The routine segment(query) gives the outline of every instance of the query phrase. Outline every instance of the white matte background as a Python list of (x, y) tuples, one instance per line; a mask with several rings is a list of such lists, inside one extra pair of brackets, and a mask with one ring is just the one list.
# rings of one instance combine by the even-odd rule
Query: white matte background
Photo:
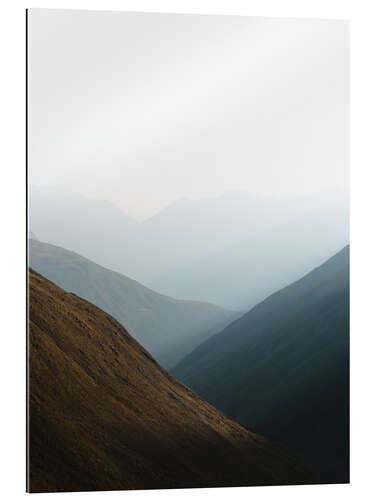
[[(72, 498), (123, 498), (128, 495), (135, 499), (225, 499), (231, 496), (241, 500), (250, 497), (256, 499), (317, 499), (348, 498), (365, 499), (374, 497), (375, 489), (374, 464), (375, 439), (374, 364), (375, 341), (374, 288), (375, 275), (374, 200), (374, 128), (375, 106), (374, 98), (375, 80), (374, 58), (375, 40), (375, 10), (373, 1), (359, 0), (174, 0), (40, 1), (36, 3), (28, 3), (22, 0), (8, 0), (2, 7), (0, 19), (1, 57), (0, 101), (1, 119), (1, 246), (1, 266), (0, 309), (1, 350), (0, 375), (1, 386), (0, 465), (0, 491), (3, 499), (23, 498), (25, 487), (25, 242), (25, 85), (25, 8), (31, 7), (121, 10), (292, 17), (308, 17), (349, 19), (351, 38), (351, 237), (351, 433), (351, 485), (338, 485), (306, 487), (277, 487), (195, 490), (166, 490), (150, 492), (126, 492), (82, 493), (72, 494)], [(59, 494), (51, 498), (66, 498), (66, 494)]]

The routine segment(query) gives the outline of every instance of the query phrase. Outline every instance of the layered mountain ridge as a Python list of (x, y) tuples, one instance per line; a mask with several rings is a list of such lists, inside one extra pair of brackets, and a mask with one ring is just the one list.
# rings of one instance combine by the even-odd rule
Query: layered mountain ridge
[(126, 275), (163, 294), (183, 300), (197, 300), (216, 304), (227, 309), (246, 310), (278, 289), (286, 285), (325, 260), (348, 243), (348, 197), (343, 193), (324, 193), (286, 198), (253, 195), (249, 193), (229, 193), (210, 198), (176, 201), (145, 221), (139, 222), (132, 219), (111, 203), (87, 198), (67, 191), (33, 187), (30, 194), (30, 226), (40, 240), (75, 252), (109, 269)]
[(116, 318), (140, 342), (166, 367), (173, 366), (202, 342), (219, 331), (240, 315), (237, 312), (226, 310), (212, 304), (195, 301), (181, 301), (160, 294), (123, 275), (109, 270), (75, 253), (60, 247), (34, 240), (29, 240), (29, 261), (32, 268), (66, 290), (74, 293), (98, 306)]

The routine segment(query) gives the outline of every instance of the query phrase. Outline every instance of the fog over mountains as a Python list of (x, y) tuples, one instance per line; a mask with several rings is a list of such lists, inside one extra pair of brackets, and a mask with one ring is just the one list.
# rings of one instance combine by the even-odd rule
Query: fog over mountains
[(162, 293), (181, 299), (208, 301), (230, 309), (244, 310), (320, 263), (348, 243), (348, 204), (346, 195), (329, 193), (312, 196), (284, 198), (271, 198), (255, 196), (243, 192), (228, 193), (216, 198), (196, 200), (180, 200), (141, 223), (127, 216), (111, 202), (94, 200), (64, 190), (33, 187), (30, 196), (30, 226), (40, 240), (74, 251), (112, 270), (120, 272)]
[(122, 212), (117, 206), (110, 202), (91, 199), (63, 189), (53, 188), (46, 189), (31, 187), (29, 201), (29, 222), (31, 231), (35, 233), (40, 241), (54, 244), (76, 252), (114, 270), (120, 270), (122, 258), (127, 248), (126, 244), (129, 240), (137, 222)]
[(343, 197), (327, 201), (323, 199), (319, 205), (311, 208), (308, 202), (300, 204), (302, 208), (283, 218), (281, 224), (259, 230), (249, 231), (245, 239), (186, 266), (181, 267), (170, 273), (166, 273), (150, 282), (151, 286), (160, 291), (181, 298), (194, 297), (199, 300), (208, 300), (224, 307), (245, 310), (261, 301), (276, 290), (287, 285), (321, 263), (348, 243), (349, 239), (348, 227), (349, 221), (347, 202)]
[(28, 256), (30, 265), (28, 298), (29, 398), (29, 490), (56, 491), (199, 487), (349, 482), (349, 23), (342, 20), (333, 20), (43, 9), (28, 9)]
[(160, 294), (121, 274), (109, 270), (75, 253), (59, 247), (30, 239), (29, 244), (29, 263), (32, 268), (68, 292), (72, 292), (91, 302), (116, 318), (138, 341), (142, 343), (162, 365), (168, 368), (173, 366), (205, 340), (222, 329), (239, 316), (236, 312), (223, 309), (212, 304), (195, 301), (182, 301)]

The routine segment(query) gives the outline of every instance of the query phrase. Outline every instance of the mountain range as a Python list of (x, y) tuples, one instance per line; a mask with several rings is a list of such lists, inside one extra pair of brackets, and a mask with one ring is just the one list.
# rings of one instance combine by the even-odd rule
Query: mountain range
[[(34, 309), (41, 307), (38, 328), (49, 335), (73, 335), (71, 318), (75, 316), (78, 330), (96, 331), (97, 336), (106, 334), (104, 316), (122, 325), (115, 335), (133, 336), (146, 350), (144, 356), (171, 381), (187, 391), (189, 401), (199, 399), (191, 390), (241, 425), (236, 437), (246, 431), (262, 440), (271, 455), (289, 463), (297, 477), (313, 478), (305, 460), (319, 470), (320, 482), (349, 482), (349, 292), (348, 201), (345, 195), (326, 194), (285, 200), (235, 193), (199, 200), (178, 200), (143, 222), (135, 221), (110, 202), (95, 200), (60, 190), (34, 188), (30, 200), (29, 264), (37, 273), (38, 291)], [(192, 471), (191, 456), (170, 477), (172, 455), (164, 463), (165, 449), (155, 479), (144, 461), (147, 454), (142, 440), (140, 456), (136, 441), (134, 448), (150, 488), (165, 484), (174, 485), (245, 484), (245, 465), (236, 465), (237, 473), (231, 469), (220, 484), (212, 468), (201, 475), (180, 475), (182, 469)], [(78, 363), (91, 376), (93, 359), (107, 349), (103, 339), (94, 347), (87, 338), (75, 358), (66, 363)], [(286, 484), (291, 479), (290, 470), (277, 462), (269, 469), (277, 475), (272, 479), (259, 470), (251, 479), (251, 484)], [(108, 466), (117, 487), (120, 450), (103, 449), (102, 439), (97, 452)], [(138, 374), (146, 375), (148, 382), (156, 379), (141, 362), (132, 366), (138, 379), (130, 381), (132, 389), (143, 382)], [(112, 381), (108, 388), (117, 401), (121, 399), (116, 389), (127, 355), (124, 351), (121, 370), (108, 374)], [(200, 420), (200, 409), (192, 408), (179, 392), (189, 422), (191, 411)], [(140, 487), (136, 465), (125, 488)], [(75, 339), (68, 337), (69, 351), (59, 351), (57, 363), (75, 347)], [(175, 426), (167, 398), (160, 409)], [(92, 326), (86, 314), (96, 306), (101, 309)], [(106, 367), (99, 363), (93, 382), (99, 384)], [(222, 420), (212, 417), (218, 426), (213, 432), (221, 443)], [(156, 424), (161, 415), (145, 412), (146, 417)], [(176, 437), (166, 434), (167, 425), (161, 434), (174, 446)], [(117, 360), (118, 348), (116, 339), (115, 346), (106, 352)], [(213, 450), (203, 431), (202, 448)], [(161, 364), (186, 386), (179, 384), (156, 363)], [(95, 422), (94, 436), (107, 432)], [(88, 446), (93, 445), (81, 428), (76, 436), (84, 435)], [(54, 289), (44, 276), (65, 290)], [(82, 487), (86, 489), (95, 480), (93, 475)], [(110, 487), (99, 481), (93, 489)], [(70, 310), (61, 306), (68, 296)], [(87, 310), (78, 305), (86, 300), (89, 305)], [(55, 352), (44, 364), (54, 363)], [(268, 457), (259, 461), (266, 469)], [(77, 455), (84, 456), (83, 443)], [(107, 414), (99, 412), (107, 424)], [(52, 485), (41, 485), (48, 492)], [(121, 423), (116, 420), (116, 433)], [(50, 396), (51, 405), (58, 404)], [(229, 460), (229, 450), (223, 454)], [(172, 390), (168, 397), (174, 399)]]
[(32, 270), (29, 274), (29, 401), (28, 492), (48, 492), (232, 486), (315, 483), (319, 477), (306, 465), (279, 445), (239, 425), (211, 406), (161, 368), (148, 352), (112, 317), (85, 300), (63, 290)]
[(32, 187), (30, 191), (30, 226), (40, 241), (53, 244), (78, 253), (109, 269), (126, 275), (161, 293), (180, 299), (211, 302), (228, 309), (245, 310), (322, 262), (348, 242), (348, 200), (346, 195), (332, 193), (288, 198), (262, 197), (243, 192), (226, 193), (220, 196), (196, 200), (180, 199), (143, 222), (137, 222), (110, 202), (97, 200), (59, 189)]
[(349, 240), (348, 228), (350, 223), (345, 200), (330, 200), (313, 209), (305, 209), (302, 202), (300, 210), (286, 222), (268, 229), (250, 231), (251, 236), (222, 250), (218, 250), (208, 257), (199, 260), (153, 279), (146, 281), (147, 285), (159, 291), (181, 299), (193, 298), (197, 300), (205, 300), (230, 309), (246, 310), (255, 305), (277, 290), (287, 285), (323, 262), (346, 245)]
[(137, 282), (121, 274), (107, 269), (75, 253), (60, 247), (29, 239), (29, 263), (32, 268), (64, 289), (74, 293), (96, 305), (117, 319), (140, 342), (144, 345), (161, 364), (167, 368), (173, 366), (202, 342), (222, 329), (239, 316), (239, 313), (223, 309), (212, 304), (195, 301), (187, 301), (177, 300), (157, 293)]
[(319, 467), (327, 482), (349, 482), (349, 247), (347, 246), (326, 262), (297, 281), (273, 294), (234, 322), (199, 346), (172, 370), (173, 375), (191, 388), (210, 403), (243, 424), (285, 444)]

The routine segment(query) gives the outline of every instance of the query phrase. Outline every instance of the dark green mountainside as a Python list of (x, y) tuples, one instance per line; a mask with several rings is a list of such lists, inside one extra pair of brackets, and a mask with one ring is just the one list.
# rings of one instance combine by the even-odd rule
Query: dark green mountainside
[(222, 331), (205, 342), (184, 359), (172, 372), (178, 378), (215, 406), (242, 423), (254, 425), (257, 430), (289, 446), (306, 458), (320, 467), (328, 482), (347, 482), (349, 478), (349, 246), (298, 281), (272, 295)]
[(29, 239), (29, 262), (31, 267), (41, 274), (66, 290), (74, 293), (96, 305), (125, 325), (133, 336), (147, 348), (160, 363), (167, 367), (173, 366), (202, 342), (222, 329), (237, 317), (238, 313), (232, 312), (208, 303), (192, 301), (177, 300), (157, 293), (124, 275), (111, 271), (75, 253), (59, 247)]

